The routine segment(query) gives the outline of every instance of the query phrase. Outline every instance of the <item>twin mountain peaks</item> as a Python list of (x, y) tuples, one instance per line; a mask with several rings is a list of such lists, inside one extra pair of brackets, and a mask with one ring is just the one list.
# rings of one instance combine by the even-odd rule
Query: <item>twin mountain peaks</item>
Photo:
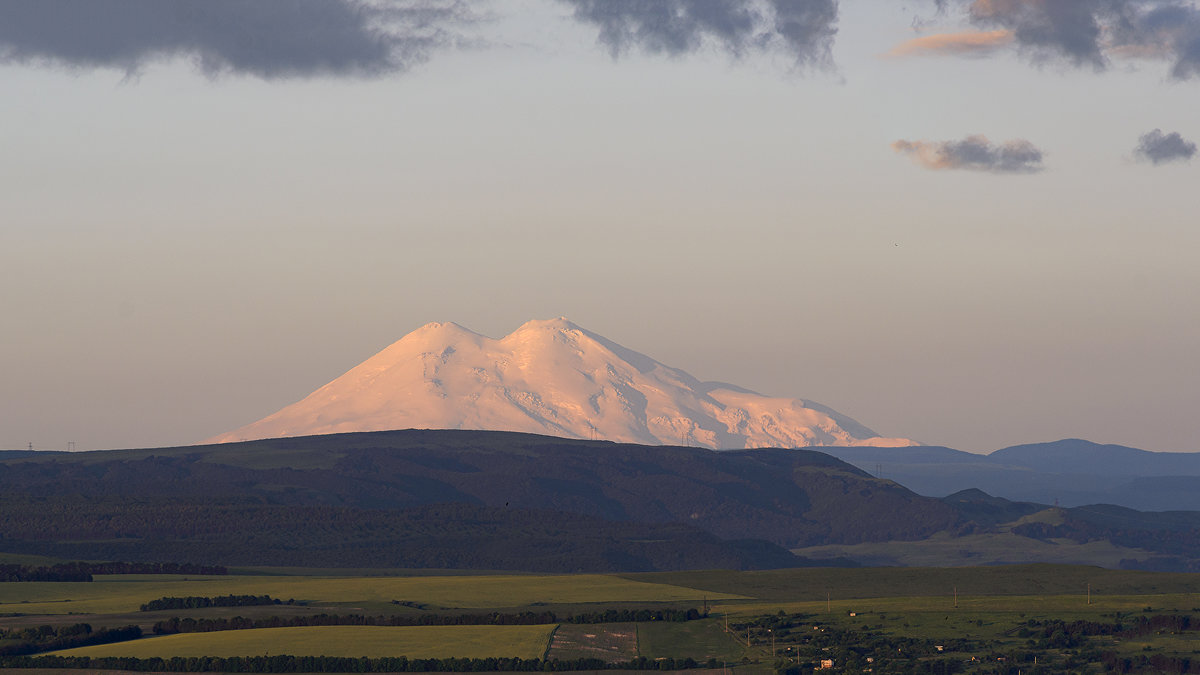
[(725, 383), (705, 382), (560, 318), (530, 321), (502, 339), (489, 338), (454, 323), (431, 323), (419, 328), (300, 401), (254, 423), (208, 440), (212, 443), (295, 436), (416, 428), (516, 431), (579, 439), (593, 439), (652, 445), (688, 445), (718, 449), (824, 446), (916, 446), (908, 439), (882, 437), (852, 419), (819, 404), (801, 399), (769, 397)]

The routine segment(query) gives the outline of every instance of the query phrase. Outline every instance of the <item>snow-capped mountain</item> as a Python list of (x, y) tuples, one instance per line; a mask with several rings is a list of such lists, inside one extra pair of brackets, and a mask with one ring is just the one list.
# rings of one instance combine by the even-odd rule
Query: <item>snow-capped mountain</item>
[(212, 443), (277, 437), (414, 428), (502, 430), (645, 444), (691, 445), (719, 449), (840, 445), (917, 445), (904, 438), (883, 438), (864, 426), (821, 405), (798, 399), (769, 397), (723, 383), (702, 382), (682, 370), (671, 368), (563, 319), (528, 322), (498, 341), (452, 323), (431, 323), (416, 330), (302, 400), (259, 421), (206, 441)]

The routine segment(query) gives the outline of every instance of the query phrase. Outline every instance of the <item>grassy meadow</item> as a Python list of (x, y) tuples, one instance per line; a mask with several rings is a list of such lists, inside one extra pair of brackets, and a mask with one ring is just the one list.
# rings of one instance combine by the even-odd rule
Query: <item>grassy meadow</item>
[(954, 537), (944, 533), (918, 541), (895, 541), (854, 544), (837, 544), (791, 549), (794, 554), (819, 560), (843, 557), (875, 565), (916, 566), (974, 566), (1000, 564), (1029, 564), (1036, 563), (1077, 564), (1081, 561), (1116, 569), (1122, 559), (1141, 559), (1151, 555), (1147, 551), (1115, 545), (1107, 540), (1079, 543), (1068, 540), (1040, 540), (1005, 532)]
[(383, 577), (232, 576), (193, 577), (114, 575), (98, 577), (90, 583), (33, 582), (0, 584), (0, 614), (99, 614), (135, 612), (145, 602), (162, 597), (242, 595), (268, 595), (285, 601), (289, 599), (348, 612), (381, 612), (391, 607), (393, 600), (420, 604), (432, 609), (492, 609), (567, 604), (692, 602), (698, 605), (706, 594), (711, 599), (737, 599), (737, 594), (703, 592), (663, 583), (647, 582), (606, 575), (518, 575)]
[(1007, 596), (1078, 596), (1086, 599), (1089, 586), (1094, 599), (1107, 595), (1200, 594), (1200, 575), (1192, 574), (1113, 570), (1075, 565), (1029, 564), (980, 567), (929, 568), (888, 567), (868, 568), (809, 568), (743, 572), (715, 571), (668, 572), (621, 575), (627, 579), (680, 586), (704, 592), (733, 594), (771, 601), (794, 602), (897, 597), (926, 598), (952, 598), (956, 588), (960, 597)]
[[(888, 643), (917, 650), (909, 659), (971, 659), (1002, 653), (1036, 653), (1065, 665), (1084, 648), (1038, 645), (1029, 637), (1029, 621), (1126, 623), (1158, 615), (1195, 615), (1200, 626), (1200, 575), (1116, 571), (1082, 566), (1031, 565), (969, 568), (794, 569), (757, 572), (708, 571), (622, 575), (338, 576), (241, 575), (201, 577), (158, 575), (103, 576), (90, 583), (0, 583), (0, 629), (11, 630), (51, 623), (62, 626), (81, 621), (112, 627), (135, 623), (147, 630), (164, 617), (263, 617), (308, 614), (363, 614), (452, 615), (499, 610), (507, 613), (552, 611), (559, 617), (614, 608), (709, 607), (711, 617), (687, 622), (650, 621), (602, 624), (391, 626), (304, 626), (151, 636), (132, 641), (62, 650), (63, 655), (146, 657), (270, 655), (427, 658), (542, 657), (557, 659), (599, 658), (609, 662), (665, 658), (761, 665), (765, 670), (789, 655), (798, 664), (827, 648), (847, 659), (857, 647), (886, 655), (878, 645)], [(1110, 651), (1133, 658), (1148, 654), (1192, 656), (1200, 649), (1200, 632), (1193, 629), (1176, 634), (1087, 637), (1086, 649)], [(232, 595), (265, 595), (306, 604), (138, 613), (140, 604), (162, 597)], [(790, 617), (786, 630), (767, 631), (768, 623)], [(927, 653), (939, 644), (958, 644), (944, 653)], [(821, 642), (821, 636), (841, 636), (836, 643)], [(738, 640), (724, 631), (726, 623), (736, 629)]]
[(555, 625), (531, 626), (427, 626), (413, 627), (335, 626), (275, 628), (167, 635), (126, 642), (64, 650), (53, 654), (64, 656), (160, 658), (210, 656), (223, 657), (286, 654), (302, 656), (442, 658), (447, 657), (476, 658), (499, 657), (542, 658)]

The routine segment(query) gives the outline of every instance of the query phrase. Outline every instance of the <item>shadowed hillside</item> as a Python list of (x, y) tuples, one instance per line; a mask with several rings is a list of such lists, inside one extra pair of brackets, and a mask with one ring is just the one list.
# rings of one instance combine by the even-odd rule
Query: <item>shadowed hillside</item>
[[(823, 453), (793, 450), (715, 452), (701, 449), (574, 441), (532, 435), (471, 431), (399, 431), (281, 439), (214, 446), (1, 457), (6, 469), (0, 473), (0, 546), (9, 551), (96, 558), (173, 559), (193, 549), (213, 552), (207, 562), (294, 564), (299, 557), (322, 565), (361, 564), (373, 547), (394, 552), (369, 564), (538, 569), (673, 569), (685, 567), (776, 567), (799, 563), (778, 546), (914, 539), (964, 524), (955, 508), (868, 475)], [(503, 542), (558, 542), (556, 550), (504, 550)], [(453, 503), (461, 508), (443, 508), (442, 520), (430, 521), (428, 507)], [(720, 542), (756, 538), (760, 544)], [(485, 541), (499, 546), (490, 557)], [(656, 549), (649, 541), (672, 542)]]

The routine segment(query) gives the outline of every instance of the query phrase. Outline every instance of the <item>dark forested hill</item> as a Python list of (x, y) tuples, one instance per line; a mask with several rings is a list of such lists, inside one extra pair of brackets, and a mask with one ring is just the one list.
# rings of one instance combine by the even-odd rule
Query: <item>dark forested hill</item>
[(464, 431), (397, 431), (269, 440), (214, 446), (0, 457), (0, 550), (87, 558), (178, 559), (227, 564), (339, 564), (580, 570), (777, 567), (800, 563), (779, 546), (915, 539), (968, 525), (953, 505), (916, 495), (895, 483), (879, 480), (823, 453), (799, 450), (764, 450), (729, 452), (578, 441), (512, 433)]

